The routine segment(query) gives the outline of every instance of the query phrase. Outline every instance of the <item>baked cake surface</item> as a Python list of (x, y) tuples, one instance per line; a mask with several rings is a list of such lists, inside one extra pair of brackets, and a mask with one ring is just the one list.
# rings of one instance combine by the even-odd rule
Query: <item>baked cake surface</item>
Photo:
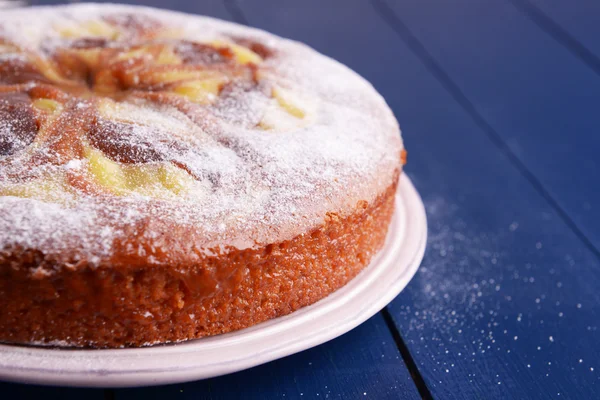
[(253, 29), (209, 18), (141, 7), (90, 4), (3, 11), (0, 17), (0, 302), (0, 342), (106, 347), (133, 346), (184, 340), (246, 327), (313, 303), (348, 282), (360, 271), (383, 244), (391, 215), (403, 150), (397, 123), (384, 101), (368, 83), (347, 68), (301, 44)]

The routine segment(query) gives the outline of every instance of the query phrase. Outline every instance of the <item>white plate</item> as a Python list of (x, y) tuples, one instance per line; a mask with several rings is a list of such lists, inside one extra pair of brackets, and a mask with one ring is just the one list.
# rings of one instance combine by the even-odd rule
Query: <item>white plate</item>
[(396, 209), (385, 246), (369, 266), (347, 285), (321, 301), (286, 316), (271, 320), (240, 331), (176, 344), (134, 349), (94, 350), (78, 350), (0, 345), (0, 379), (19, 382), (68, 386), (119, 387), (167, 384), (208, 378), (246, 369), (316, 346), (346, 333), (378, 312), (397, 296), (415, 274), (424, 254), (427, 231), (425, 211), (421, 199), (407, 176), (402, 174), (396, 200)]

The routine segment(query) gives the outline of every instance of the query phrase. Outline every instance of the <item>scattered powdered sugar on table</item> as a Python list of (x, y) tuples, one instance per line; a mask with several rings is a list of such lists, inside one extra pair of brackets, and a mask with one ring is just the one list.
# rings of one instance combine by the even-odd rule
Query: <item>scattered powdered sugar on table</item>
[[(464, 204), (455, 204), (437, 195), (424, 199), (428, 218), (429, 232), (426, 256), (414, 280), (391, 306), (404, 338), (428, 384), (452, 389), (448, 382), (468, 380), (473, 384), (488, 385), (490, 378), (496, 385), (517, 384), (523, 375), (533, 380), (549, 379), (564, 374), (565, 370), (594, 373), (595, 360), (585, 358), (585, 350), (571, 341), (571, 331), (587, 336), (597, 331), (597, 324), (582, 312), (586, 305), (574, 301), (574, 292), (564, 292), (563, 268), (554, 267), (552, 263), (566, 265), (574, 272), (577, 266), (576, 257), (566, 254), (563, 261), (545, 257), (543, 241), (524, 232), (519, 220), (508, 221), (502, 229), (486, 231), (462, 218), (463, 213), (473, 213), (464, 209)], [(515, 264), (519, 258), (525, 261), (521, 264)], [(587, 381), (600, 379), (595, 375)]]
[[(307, 122), (292, 129), (281, 120), (282, 130), (266, 131), (254, 128), (267, 106), (262, 95), (238, 93), (238, 102), (218, 101), (210, 110), (191, 103), (153, 104), (151, 100), (130, 99), (102, 113), (89, 137), (106, 146), (105, 154), (113, 146), (134, 162), (170, 162), (183, 167), (196, 180), (181, 197), (161, 198), (136, 194), (108, 197), (67, 193), (58, 185), (49, 189), (58, 200), (46, 201), (8, 196), (0, 197), (0, 248), (38, 249), (58, 257), (66, 249), (75, 249), (76, 257), (99, 262), (110, 258), (114, 241), (132, 236), (139, 237), (151, 248), (169, 244), (184, 252), (193, 247), (198, 255), (213, 247), (231, 246), (241, 248), (285, 240), (318, 226), (328, 212), (343, 213), (354, 208), (359, 200), (370, 201), (391, 184), (395, 171), (400, 167), (399, 156), (402, 146), (396, 121), (383, 100), (368, 83), (350, 70), (304, 46), (260, 31), (213, 19), (145, 8), (111, 5), (78, 5), (72, 6), (6, 11), (0, 17), (0, 37), (43, 58), (65, 44), (56, 30), (103, 16), (126, 19), (125, 14), (147, 17), (177, 30), (179, 37), (198, 42), (208, 42), (218, 38), (243, 37), (265, 44), (274, 54), (263, 62), (265, 82), (283, 87), (297, 94), (307, 106)], [(85, 159), (58, 159), (58, 165), (38, 165), (27, 173), (27, 179), (75, 173), (89, 167)], [(23, 178), (24, 155), (18, 153), (0, 160), (0, 185), (19, 183)], [(165, 237), (173, 223), (189, 233), (187, 243), (171, 243)], [(9, 136), (10, 121), (2, 120), (0, 124), (0, 142)], [(83, 111), (97, 103), (82, 99), (72, 110)], [(139, 29), (154, 29), (153, 24), (134, 19)], [(50, 159), (53, 155), (41, 148), (39, 154)], [(33, 11), (37, 16), (35, 25), (29, 22)], [(86, 126), (84, 121), (72, 120), (72, 124)]]

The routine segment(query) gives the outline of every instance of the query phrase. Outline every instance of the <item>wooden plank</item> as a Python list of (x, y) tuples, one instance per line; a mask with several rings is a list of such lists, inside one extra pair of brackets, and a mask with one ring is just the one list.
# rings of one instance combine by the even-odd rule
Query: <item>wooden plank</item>
[[(240, 2), (251, 24), (304, 42), (345, 63), (369, 79), (387, 100), (400, 120), (409, 152), (408, 171), (424, 198), (429, 216), (430, 232), (429, 247), (421, 270), (415, 279), (389, 308), (434, 397), (448, 399), (475, 398), (595, 398), (599, 397), (597, 361), (600, 351), (596, 338), (600, 299), (593, 283), (600, 275), (599, 261), (580, 241), (548, 203), (464, 109), (385, 22), (366, 2), (328, 1), (281, 2), (265, 7), (253, 7), (251, 2)], [(453, 41), (437, 23), (427, 22), (441, 40)], [(422, 2), (401, 2), (418, 8)], [(455, 18), (454, 25), (462, 25), (462, 18)]]
[(388, 2), (389, 6), (426, 49), (456, 85), (452, 90), (455, 98), (465, 97), (473, 108), (489, 125), (486, 134), (496, 137), (502, 147), (514, 155), (513, 161), (523, 170), (531, 172), (530, 181), (543, 189), (569, 217), (596, 248), (600, 248), (600, 194), (596, 174), (600, 169), (597, 155), (600, 150), (600, 115), (597, 111), (600, 100), (600, 79), (588, 66), (534, 24), (511, 4), (503, 1), (483, 2), (476, 0), (459, 0), (454, 2), (438, 1), (428, 3), (402, 2)]
[[(426, 200), (431, 234), (424, 266), (414, 283), (395, 301), (390, 309), (434, 393), (441, 398), (599, 398), (596, 360), (600, 350), (597, 343), (598, 294), (593, 282), (598, 279), (600, 266), (597, 257), (583, 244), (545, 198), (534, 189), (506, 152), (499, 154), (486, 138), (480, 123), (474, 124), (456, 116), (445, 95), (411, 78), (417, 87), (402, 91), (396, 87), (386, 96), (398, 113), (407, 133), (410, 161), (417, 185)], [(543, 101), (543, 96), (530, 86), (525, 63), (519, 62), (519, 68), (503, 65), (515, 62), (516, 54), (509, 57), (503, 53), (525, 43), (536, 49), (545, 47), (529, 43), (517, 16), (498, 22), (493, 20), (504, 15), (488, 2), (477, 10), (456, 2), (429, 7), (397, 2), (397, 14), (414, 32), (427, 31), (429, 41), (438, 40), (436, 55), (449, 62), (470, 64), (463, 77), (470, 76), (474, 102), (489, 115), (497, 114), (496, 123), (502, 123), (514, 117), (501, 112), (513, 103), (524, 105), (523, 99), (535, 94)], [(521, 129), (513, 144), (516, 149), (540, 137), (535, 130)], [(422, 60), (430, 49), (428, 40), (422, 48), (404, 33), (405, 39)], [(589, 149), (565, 154), (560, 163), (578, 163)], [(515, 89), (517, 85), (499, 77), (507, 68), (522, 88), (505, 94), (506, 86)], [(549, 140), (538, 140), (537, 152), (547, 154), (554, 149)], [(554, 118), (551, 107), (534, 111), (537, 118)], [(495, 78), (495, 96), (482, 97), (485, 90)], [(398, 50), (396, 66), (410, 58), (404, 50)], [(517, 31), (507, 42), (500, 40), (508, 28)], [(482, 41), (488, 29), (495, 33), (494, 40)], [(420, 129), (420, 137), (410, 136), (411, 123), (417, 124), (411, 129)], [(403, 99), (399, 93), (421, 93), (416, 97)], [(453, 34), (470, 27), (479, 27), (459, 36)], [(449, 92), (453, 92), (446, 83), (440, 83)], [(428, 66), (440, 80), (438, 71)], [(382, 16), (390, 10), (381, 9)]]
[(105, 391), (101, 389), (66, 388), (29, 385), (0, 382), (0, 398), (8, 400), (33, 399), (56, 400), (105, 400)]
[[(574, 39), (597, 59), (592, 63), (597, 64), (600, 57), (600, 23), (600, 2), (593, 0), (566, 1), (558, 0), (511, 0), (516, 5), (543, 29), (569, 47)], [(574, 51), (583, 51), (576, 44)]]
[(382, 317), (378, 314), (354, 330), (332, 341), (301, 353), (241, 372), (217, 378), (189, 383), (150, 388), (116, 390), (116, 399), (200, 399), (255, 399), (284, 398), (295, 399), (299, 398), (314, 399), (340, 398), (347, 399), (361, 398), (382, 399), (416, 399), (420, 398), (396, 348)]

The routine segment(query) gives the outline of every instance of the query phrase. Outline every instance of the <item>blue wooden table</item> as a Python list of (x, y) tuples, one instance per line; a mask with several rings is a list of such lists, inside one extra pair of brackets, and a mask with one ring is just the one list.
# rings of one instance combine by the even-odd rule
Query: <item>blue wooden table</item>
[(401, 123), (410, 160), (406, 170), (423, 197), (428, 214), (430, 234), (425, 258), (415, 279), (386, 309), (350, 333), (316, 348), (246, 371), (205, 381), (151, 388), (112, 390), (52, 388), (0, 383), (0, 398), (14, 399), (30, 396), (63, 399), (140, 399), (157, 398), (208, 399), (257, 398), (490, 399), (600, 399), (600, 188), (600, 52), (600, 2), (592, 0), (427, 0), (302, 0), (207, 0), (199, 2), (156, 0), (146, 4), (233, 20), (301, 41), (346, 64), (370, 80), (385, 97)]

